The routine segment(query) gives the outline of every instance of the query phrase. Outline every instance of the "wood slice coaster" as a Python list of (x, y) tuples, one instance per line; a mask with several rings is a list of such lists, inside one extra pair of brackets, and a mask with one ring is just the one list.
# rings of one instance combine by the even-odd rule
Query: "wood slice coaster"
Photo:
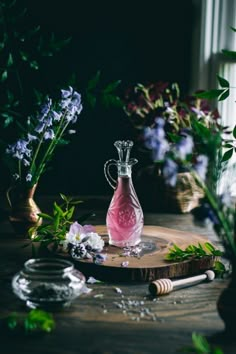
[[(178, 262), (178, 263), (165, 260), (166, 255), (173, 244), (175, 244), (182, 249), (186, 248), (190, 244), (195, 244), (207, 242), (206, 238), (200, 235), (172, 229), (156, 226), (144, 226), (142, 238), (142, 250), (139, 258), (131, 256), (126, 257), (121, 255), (123, 249), (109, 245), (106, 226), (99, 224), (96, 228), (96, 232), (104, 238), (105, 246), (102, 253), (107, 254), (107, 259), (103, 264), (99, 265), (95, 264), (92, 260), (74, 260), (75, 266), (87, 277), (92, 276), (99, 280), (117, 282), (149, 282), (156, 279), (165, 278), (175, 278), (185, 276), (189, 276), (201, 273), (208, 269), (212, 268), (214, 261), (214, 257), (208, 256), (195, 260)], [(126, 261), (129, 262), (128, 267), (122, 267), (121, 264)]]

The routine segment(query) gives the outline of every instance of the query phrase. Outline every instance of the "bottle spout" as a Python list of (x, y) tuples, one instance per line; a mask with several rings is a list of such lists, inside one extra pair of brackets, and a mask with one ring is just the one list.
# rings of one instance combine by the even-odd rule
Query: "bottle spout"
[(119, 141), (121, 140), (114, 142), (114, 146), (117, 148), (119, 159), (119, 161), (120, 163), (133, 164), (137, 162), (132, 162), (133, 160), (137, 160), (135, 159), (130, 159), (130, 155), (131, 149), (133, 146), (133, 141), (128, 140), (126, 141)]

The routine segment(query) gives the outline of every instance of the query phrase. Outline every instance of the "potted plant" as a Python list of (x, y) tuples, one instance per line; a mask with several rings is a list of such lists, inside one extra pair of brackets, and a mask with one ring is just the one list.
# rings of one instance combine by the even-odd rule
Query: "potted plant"
[[(124, 102), (124, 108), (126, 113), (136, 130), (136, 139), (143, 155), (146, 154), (148, 163), (139, 175), (138, 184), (141, 195), (141, 200), (144, 204), (158, 211), (160, 205), (169, 211), (179, 212), (183, 213), (188, 212), (198, 205), (199, 199), (203, 197), (203, 191), (195, 181), (192, 175), (185, 167), (180, 164), (176, 178), (175, 184), (165, 187), (163, 180), (163, 164), (162, 159), (171, 144), (181, 143), (180, 136), (188, 134), (186, 141), (189, 151), (195, 155), (199, 154), (207, 148), (210, 156), (211, 166), (215, 169), (218, 157), (214, 155), (222, 143), (221, 135), (228, 130), (221, 125), (218, 111), (211, 109), (208, 101), (194, 96), (181, 99), (178, 85), (159, 82), (155, 82), (144, 85), (138, 84), (128, 89), (125, 95)], [(179, 146), (179, 153), (181, 158), (181, 146)], [(150, 189), (148, 194), (146, 188)]]

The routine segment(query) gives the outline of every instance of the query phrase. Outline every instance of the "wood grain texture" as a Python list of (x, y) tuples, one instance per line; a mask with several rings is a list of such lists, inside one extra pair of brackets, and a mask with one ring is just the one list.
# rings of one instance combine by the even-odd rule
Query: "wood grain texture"
[[(106, 244), (103, 253), (107, 254), (107, 259), (103, 264), (99, 265), (94, 264), (92, 260), (88, 260), (74, 261), (76, 267), (84, 273), (86, 277), (93, 276), (101, 280), (123, 282), (149, 282), (156, 279), (165, 278), (175, 278), (185, 276), (189, 276), (201, 273), (208, 269), (212, 268), (214, 261), (213, 257), (205, 257), (195, 260), (179, 262), (174, 262), (166, 261), (165, 259), (170, 247), (176, 244), (181, 248), (185, 248), (190, 244), (206, 243), (206, 238), (200, 235), (190, 232), (186, 232), (158, 226), (144, 226), (143, 232), (142, 241), (146, 246), (150, 246), (151, 249), (142, 254), (140, 258), (136, 257), (121, 256), (122, 252), (120, 248), (108, 245), (107, 228), (103, 225), (96, 225), (96, 231), (105, 238)], [(123, 261), (129, 261), (128, 267), (122, 267)]]
[[(210, 283), (203, 283), (196, 286), (178, 290), (160, 298), (154, 299), (148, 295), (148, 283), (119, 283), (114, 277), (111, 281), (87, 286), (93, 290), (90, 294), (81, 296), (75, 300), (69, 308), (54, 314), (56, 325), (55, 331), (48, 335), (32, 337), (26, 336), (18, 336), (13, 333), (1, 333), (0, 354), (7, 354), (23, 353), (28, 354), (160, 354), (175, 354), (182, 348), (191, 344), (191, 336), (193, 331), (207, 336), (210, 341), (222, 346), (225, 354), (236, 354), (236, 344), (225, 341), (218, 335), (224, 330), (224, 325), (218, 314), (216, 307), (216, 301), (228, 282), (224, 279), (217, 279)], [(28, 311), (23, 302), (17, 299), (11, 289), (11, 277), (22, 268), (24, 261), (32, 257), (31, 247), (21, 248), (26, 244), (26, 240), (15, 236), (9, 222), (0, 223), (0, 320), (14, 311), (25, 315)], [(201, 235), (205, 241), (209, 238), (213, 243), (218, 242), (212, 229), (202, 228), (193, 224), (191, 215), (160, 214), (148, 213), (144, 216), (147, 224), (167, 227)], [(93, 210), (97, 216), (88, 221), (95, 225), (105, 223), (106, 208), (103, 203), (96, 209), (95, 197), (93, 197), (89, 206), (84, 202), (79, 214)], [(48, 197), (39, 199), (39, 205), (43, 211), (50, 211), (55, 197)], [(122, 290), (121, 294), (117, 293), (116, 286)], [(122, 308), (123, 304), (127, 309)]]

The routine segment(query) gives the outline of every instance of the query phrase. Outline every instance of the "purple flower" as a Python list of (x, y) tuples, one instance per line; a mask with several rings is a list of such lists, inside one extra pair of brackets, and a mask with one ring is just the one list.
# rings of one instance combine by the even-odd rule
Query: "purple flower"
[(23, 159), (23, 162), (24, 166), (29, 166), (30, 164), (30, 163), (27, 159)]
[(161, 139), (163, 140), (158, 140), (154, 143), (156, 144), (152, 146), (152, 157), (153, 161), (160, 161), (164, 159), (165, 157), (166, 152), (169, 150), (169, 145), (167, 140), (165, 139)]
[(92, 232), (96, 232), (96, 230), (94, 226), (93, 225), (89, 225), (85, 224), (87, 225), (82, 226), (83, 230), (83, 233), (86, 233), (84, 234)]
[(81, 103), (81, 96), (78, 92), (74, 91), (71, 99), (71, 103), (75, 106), (80, 107)]
[(45, 125), (45, 126), (49, 127), (53, 125), (53, 120), (51, 115), (48, 115), (45, 119), (44, 121)]
[(146, 147), (152, 150), (152, 157), (153, 161), (159, 161), (164, 159), (166, 152), (170, 149), (169, 144), (167, 140), (165, 138), (165, 132), (163, 128), (165, 123), (163, 119), (159, 117), (155, 119), (156, 124), (157, 125), (153, 128), (148, 127), (144, 129), (144, 143)]
[(7, 149), (6, 148), (6, 153), (7, 153), (20, 160), (22, 160), (26, 154), (27, 158), (28, 157), (31, 155), (31, 151), (27, 146), (29, 142), (25, 140), (21, 139), (19, 139), (15, 144), (9, 145)]
[(175, 186), (177, 181), (178, 165), (172, 160), (168, 158), (169, 159), (166, 159), (163, 170), (163, 174), (166, 180), (166, 183), (169, 185), (173, 187)]
[(198, 119), (204, 117), (205, 117), (205, 115), (203, 111), (198, 109), (195, 107), (191, 107), (191, 110), (196, 114)]
[(55, 136), (55, 134), (53, 130), (52, 129), (48, 129), (44, 134), (44, 139), (47, 140), (52, 140)]
[(61, 112), (59, 113), (55, 111), (51, 111), (50, 114), (50, 115), (54, 122), (55, 121), (60, 121), (61, 117), (62, 117), (62, 113)]
[(207, 171), (208, 163), (208, 157), (204, 155), (198, 155), (196, 159), (197, 162), (196, 163), (193, 167), (196, 172), (203, 181), (205, 180)]
[(164, 128), (165, 124), (165, 120), (161, 117), (157, 117), (156, 119), (155, 117), (155, 122), (158, 127), (160, 127)]
[(95, 254), (93, 258), (94, 262), (94, 263), (99, 265), (105, 262), (107, 258), (107, 255), (105, 254), (104, 254), (99, 253)]
[(35, 131), (40, 134), (45, 128), (46, 126), (45, 122), (41, 122), (36, 126)]
[(192, 153), (194, 145), (193, 140), (193, 138), (189, 135), (185, 135), (187, 136), (183, 136), (179, 142), (177, 143), (175, 147), (177, 156), (182, 160), (185, 160), (187, 156), (188, 155)]
[(37, 137), (29, 133), (27, 134), (28, 142), (34, 141), (38, 139)]
[(32, 180), (32, 174), (28, 173), (26, 176), (26, 181), (29, 182)]
[(47, 98), (46, 102), (41, 106), (40, 115), (39, 113), (38, 120), (40, 121), (44, 120), (45, 116), (47, 116), (47, 115), (49, 112), (52, 104), (52, 100), (49, 98)]
[(219, 196), (220, 199), (223, 206), (230, 207), (232, 207), (232, 203), (233, 203), (232, 197), (229, 191), (228, 191), (226, 192), (225, 192)]
[(63, 99), (65, 99), (71, 96), (73, 91), (73, 89), (70, 85), (69, 87), (69, 90), (63, 90), (62, 88), (61, 93), (61, 95)]

